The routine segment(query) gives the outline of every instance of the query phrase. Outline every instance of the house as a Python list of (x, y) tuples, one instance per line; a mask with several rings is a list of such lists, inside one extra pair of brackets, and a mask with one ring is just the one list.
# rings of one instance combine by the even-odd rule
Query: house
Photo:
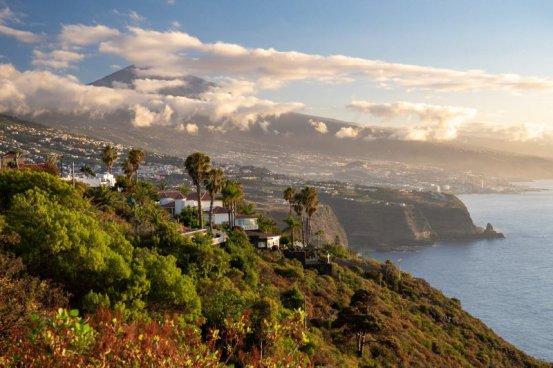
[(262, 249), (280, 249), (280, 240), (281, 236), (280, 235), (264, 233), (257, 231), (245, 231), (248, 235), (250, 242), (256, 247)]
[[(170, 212), (172, 217), (180, 214), (186, 207), (197, 208), (197, 197), (196, 193), (185, 195), (178, 191), (160, 191), (158, 194), (160, 198), (159, 204)], [(210, 208), (211, 196), (207, 193), (202, 193), (201, 202), (203, 212), (208, 213)], [(219, 199), (215, 199), (213, 204), (214, 208), (223, 206), (223, 202)], [(227, 216), (227, 222), (228, 220), (228, 214)]]
[[(185, 207), (197, 207), (197, 201), (198, 197), (196, 193), (191, 193), (185, 196)], [(209, 211), (211, 199), (211, 196), (206, 192), (201, 193), (201, 202), (202, 210)], [(221, 199), (214, 199), (213, 207), (223, 207), (223, 203)]]
[[(257, 216), (249, 215), (236, 214), (235, 219), (235, 225), (247, 231), (250, 230), (258, 230), (258, 221)], [(229, 218), (229, 209), (222, 207), (218, 206), (213, 208), (213, 221), (214, 225), (224, 225), (228, 224)], [(206, 211), (208, 215), (209, 210), (209, 206)]]
[(235, 218), (235, 224), (240, 227), (246, 231), (258, 230), (259, 229), (258, 222), (258, 218), (255, 216), (249, 215), (245, 215), (237, 214)]
[(106, 173), (102, 174), (99, 174), (94, 177), (90, 177), (83, 175), (79, 175), (71, 176), (71, 175), (61, 178), (62, 180), (69, 181), (75, 180), (75, 181), (89, 185), (91, 187), (98, 187), (103, 186), (110, 187), (114, 187), (116, 183), (115, 177), (110, 173)]
[(161, 207), (169, 211), (171, 218), (181, 213), (183, 209), (184, 209), (186, 205), (186, 201), (185, 197), (181, 192), (177, 191), (159, 191), (158, 194), (160, 198), (159, 203)]

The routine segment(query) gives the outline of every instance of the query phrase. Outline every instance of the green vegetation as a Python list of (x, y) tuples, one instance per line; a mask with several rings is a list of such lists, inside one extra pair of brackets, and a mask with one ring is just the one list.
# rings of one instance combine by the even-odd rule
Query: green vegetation
[[(410, 366), (540, 367), (547, 365), (527, 356), (500, 338), (479, 321), (463, 311), (458, 300), (449, 299), (423, 281), (399, 272), (391, 262), (384, 264), (351, 256), (338, 244), (323, 245), (319, 254), (323, 259), (329, 253), (334, 261), (332, 275), (323, 275), (295, 260), (286, 259), (281, 252), (255, 250), (242, 230), (229, 230), (229, 241), (223, 246), (212, 245), (208, 236), (185, 237), (155, 202), (155, 191), (150, 183), (123, 178), (119, 181), (122, 192), (105, 188), (72, 187), (48, 173), (7, 170), (0, 172), (0, 360), (0, 366), (46, 366), (235, 367), (377, 367)], [(225, 201), (236, 206), (242, 195), (231, 183)], [(308, 220), (310, 204), (303, 202), (303, 219)]]

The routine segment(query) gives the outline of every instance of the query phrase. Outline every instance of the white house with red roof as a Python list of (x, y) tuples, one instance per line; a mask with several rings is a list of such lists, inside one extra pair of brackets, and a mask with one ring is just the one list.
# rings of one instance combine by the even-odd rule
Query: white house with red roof
[[(159, 203), (161, 207), (169, 211), (172, 216), (179, 215), (186, 207), (197, 208), (197, 199), (198, 197), (196, 193), (192, 193), (185, 195), (178, 191), (160, 191), (158, 194), (160, 198)], [(207, 213), (209, 212), (211, 197), (209, 194), (204, 192), (201, 197), (201, 203), (203, 212)], [(213, 204), (214, 208), (223, 206), (223, 202), (219, 199), (215, 199)], [(227, 222), (228, 220), (228, 214), (227, 216)]]

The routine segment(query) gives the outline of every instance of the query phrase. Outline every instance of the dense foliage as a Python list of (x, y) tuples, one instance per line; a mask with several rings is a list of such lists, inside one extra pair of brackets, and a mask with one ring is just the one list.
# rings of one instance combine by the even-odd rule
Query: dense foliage
[(101, 188), (74, 188), (46, 173), (6, 170), (0, 175), (0, 366), (76, 366), (217, 367), (404, 366), (546, 366), (517, 350), (462, 310), (459, 301), (447, 298), (424, 282), (401, 273), (390, 262), (385, 264), (357, 259), (335, 243), (324, 246), (320, 255), (331, 254), (334, 260), (332, 275), (323, 275), (278, 252), (255, 250), (242, 230), (229, 230), (229, 240), (224, 246), (212, 245), (209, 236), (186, 237), (155, 202), (153, 187), (147, 183), (120, 180), (122, 192)]

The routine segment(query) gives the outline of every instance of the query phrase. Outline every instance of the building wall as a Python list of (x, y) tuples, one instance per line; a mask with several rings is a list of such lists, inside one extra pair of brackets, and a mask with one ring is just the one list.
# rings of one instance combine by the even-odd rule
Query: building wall
[(215, 225), (219, 225), (228, 224), (228, 214), (226, 213), (217, 213), (219, 214), (214, 214), (214, 223)]

